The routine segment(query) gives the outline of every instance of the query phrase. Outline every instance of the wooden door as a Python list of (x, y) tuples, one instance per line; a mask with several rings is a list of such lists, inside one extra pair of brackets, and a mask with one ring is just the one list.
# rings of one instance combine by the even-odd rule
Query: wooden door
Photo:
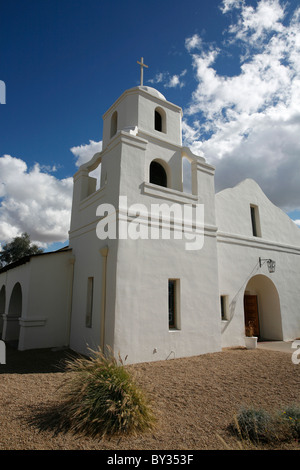
[(245, 295), (244, 298), (244, 306), (245, 324), (246, 328), (250, 322), (254, 329), (253, 334), (255, 336), (259, 336), (259, 326), (258, 309), (258, 305), (257, 296), (255, 295)]

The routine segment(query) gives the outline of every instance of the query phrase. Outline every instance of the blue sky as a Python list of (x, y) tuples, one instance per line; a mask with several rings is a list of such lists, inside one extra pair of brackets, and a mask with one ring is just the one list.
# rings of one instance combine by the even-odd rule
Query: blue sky
[(43, 0), (7, 0), (0, 3), (0, 79), (6, 84), (6, 105), (0, 105), (0, 242), (5, 242), (24, 231), (30, 233), (32, 240), (52, 248), (67, 239), (72, 193), (72, 177), (79, 165), (101, 147), (103, 114), (124, 91), (139, 84), (139, 69), (137, 62), (142, 55), (149, 68), (144, 71), (144, 84), (157, 88), (170, 101), (182, 107), (184, 114), (183, 136), (185, 143), (196, 153), (202, 153), (216, 168), (216, 190), (231, 186), (248, 177), (255, 178), (269, 198), (295, 220), (300, 221), (300, 192), (299, 185), (300, 163), (300, 11), (298, 1), (264, 0), (165, 0), (161, 1)]

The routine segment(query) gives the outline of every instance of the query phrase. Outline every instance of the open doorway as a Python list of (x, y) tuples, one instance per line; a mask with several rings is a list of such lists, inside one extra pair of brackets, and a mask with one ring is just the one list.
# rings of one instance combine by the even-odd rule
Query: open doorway
[(256, 275), (249, 280), (244, 293), (244, 311), (245, 327), (247, 327), (250, 321), (254, 330), (254, 335), (258, 336), (259, 340), (283, 340), (282, 327), (280, 301), (277, 289), (275, 285), (271, 279), (264, 275)]

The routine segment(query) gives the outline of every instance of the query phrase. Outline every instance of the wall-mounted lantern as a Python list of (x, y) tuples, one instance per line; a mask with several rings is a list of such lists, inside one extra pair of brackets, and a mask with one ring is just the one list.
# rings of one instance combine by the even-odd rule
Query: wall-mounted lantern
[(262, 267), (263, 262), (267, 262), (267, 266), (268, 266), (269, 273), (273, 273), (275, 272), (276, 262), (274, 260), (270, 259), (265, 259), (259, 258), (259, 266)]

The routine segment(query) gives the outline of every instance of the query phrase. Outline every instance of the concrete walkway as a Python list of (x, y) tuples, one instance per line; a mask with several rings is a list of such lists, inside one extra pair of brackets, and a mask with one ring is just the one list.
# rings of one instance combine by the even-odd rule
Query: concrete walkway
[[(293, 341), (286, 342), (282, 341), (258, 341), (257, 344), (257, 348), (262, 349), (278, 351), (285, 352), (291, 354), (295, 351), (295, 348), (292, 348)], [(299, 343), (300, 345), (300, 340)]]

